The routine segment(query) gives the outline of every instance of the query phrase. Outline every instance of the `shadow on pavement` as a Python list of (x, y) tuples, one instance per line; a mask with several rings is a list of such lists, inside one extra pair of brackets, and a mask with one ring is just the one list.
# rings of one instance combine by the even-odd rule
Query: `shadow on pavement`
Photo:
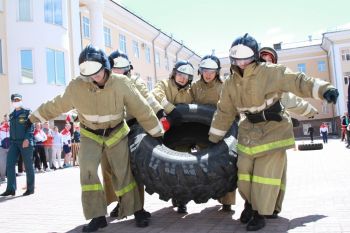
[[(127, 220), (121, 220), (119, 221), (114, 218), (107, 217), (108, 226), (102, 230), (105, 232), (152, 232), (152, 229), (157, 229), (157, 232), (187, 232), (191, 229), (198, 228), (198, 226), (207, 226), (213, 227), (223, 221), (226, 223), (234, 225), (238, 224), (237, 220), (232, 219), (232, 215), (234, 214), (234, 211), (229, 212), (225, 212), (221, 211), (221, 205), (208, 208), (204, 208), (201, 212), (197, 213), (185, 214), (180, 214), (176, 212), (176, 208), (170, 207), (165, 207), (156, 211), (151, 213), (152, 215), (149, 227), (144, 228), (140, 228), (136, 227), (135, 222), (133, 216), (128, 217)], [(67, 232), (72, 233), (81, 232), (84, 224), (77, 227)], [(88, 224), (89, 220), (85, 223)], [(197, 232), (201, 232), (200, 230)]]
[(305, 224), (318, 221), (319, 220), (327, 217), (329, 216), (321, 215), (309, 215), (307, 216), (306, 216), (289, 220), (289, 230), (294, 229), (298, 227), (305, 227)]

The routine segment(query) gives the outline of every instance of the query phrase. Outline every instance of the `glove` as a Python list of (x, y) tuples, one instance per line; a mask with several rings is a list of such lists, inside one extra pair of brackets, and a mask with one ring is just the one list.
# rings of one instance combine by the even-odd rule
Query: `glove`
[(164, 117), (164, 109), (160, 109), (156, 114), (156, 115), (159, 120), (163, 117)]
[(160, 120), (161, 123), (165, 132), (167, 132), (170, 128), (170, 124), (166, 117), (162, 117)]
[(170, 124), (170, 126), (177, 126), (181, 124), (182, 118), (182, 117), (179, 111), (176, 108), (170, 112), (167, 116), (168, 117), (166, 117)]
[(337, 89), (333, 88), (329, 89), (323, 94), (324, 99), (327, 100), (328, 103), (332, 103), (336, 104), (337, 99), (339, 95), (339, 93)]

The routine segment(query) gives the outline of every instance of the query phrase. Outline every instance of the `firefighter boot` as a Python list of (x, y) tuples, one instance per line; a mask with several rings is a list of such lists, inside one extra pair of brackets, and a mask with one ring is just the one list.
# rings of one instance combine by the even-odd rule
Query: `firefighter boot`
[(138, 211), (137, 210), (134, 214), (137, 228), (138, 227), (147, 227), (149, 224), (150, 213), (145, 211), (142, 209)]
[(253, 212), (251, 204), (246, 201), (244, 205), (245, 207), (241, 214), (240, 219), (241, 223), (245, 223), (244, 224), (248, 223), (251, 218), (252, 218)]
[(265, 227), (265, 218), (264, 216), (259, 214), (257, 211), (253, 211), (253, 216), (252, 218), (248, 223), (246, 227), (246, 230), (249, 231), (256, 231)]
[(92, 219), (89, 224), (83, 227), (82, 232), (94, 232), (98, 230), (99, 228), (103, 228), (107, 226), (106, 216), (101, 216)]

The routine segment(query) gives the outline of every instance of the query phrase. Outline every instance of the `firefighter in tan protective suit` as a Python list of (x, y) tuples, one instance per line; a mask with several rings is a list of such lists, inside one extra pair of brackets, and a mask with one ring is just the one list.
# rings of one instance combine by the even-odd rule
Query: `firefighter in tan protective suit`
[[(313, 118), (318, 112), (316, 108), (308, 102), (301, 98), (289, 92), (284, 92), (281, 97), (281, 103), (285, 108), (289, 112), (302, 116), (309, 118)], [(287, 165), (287, 157), (286, 159), (286, 163), (284, 167), (283, 174), (281, 180), (281, 188), (279, 192), (276, 204), (275, 209), (272, 215), (267, 215), (264, 217), (273, 219), (277, 218), (282, 209), (282, 204), (284, 199), (286, 179)], [(273, 48), (269, 47), (264, 47), (259, 50), (259, 58), (261, 62), (266, 62), (270, 63), (277, 64), (278, 58), (278, 54)], [(292, 118), (292, 120), (297, 120)]]
[[(134, 68), (129, 60), (127, 55), (117, 50), (111, 53), (109, 57), (109, 60), (112, 67), (112, 73), (120, 74), (125, 75), (147, 101), (148, 102), (159, 119), (163, 116), (163, 108), (154, 97), (148, 90), (144, 82), (137, 76), (132, 76), (130, 71)], [(113, 187), (112, 176), (112, 172), (111, 167), (106, 156), (102, 156), (101, 165), (105, 190), (107, 205), (111, 204), (112, 202), (119, 201)], [(144, 189), (143, 185), (138, 185), (140, 196), (141, 196), (142, 206), (144, 206)], [(135, 122), (135, 118), (131, 115), (127, 113), (126, 119), (129, 126)], [(110, 215), (112, 217), (118, 217), (119, 203), (111, 212)], [(142, 209), (143, 213), (147, 218), (152, 217), (150, 213)], [(141, 222), (137, 224), (144, 224), (144, 222)]]
[[(175, 65), (170, 75), (169, 79), (159, 81), (156, 85), (152, 92), (156, 99), (162, 106), (164, 110), (167, 115), (166, 117), (170, 124), (170, 126), (174, 126), (181, 123), (181, 115), (175, 107), (175, 104), (186, 103), (184, 104), (189, 104), (193, 102), (192, 96), (190, 93), (190, 86), (193, 79), (193, 75), (194, 71), (193, 65), (187, 61), (179, 60)], [(187, 213), (186, 203), (177, 203), (177, 201), (173, 199), (172, 201), (174, 207), (178, 207), (177, 212), (180, 213)]]
[(102, 155), (107, 157), (113, 173), (113, 186), (120, 202), (119, 214), (118, 219), (129, 215), (134, 214), (137, 221), (148, 221), (142, 212), (142, 205), (138, 188), (131, 172), (129, 161), (129, 152), (127, 136), (129, 129), (124, 119), (124, 108), (127, 107), (128, 111), (135, 116), (146, 132), (155, 137), (159, 137), (163, 134), (161, 125), (147, 102), (130, 83), (126, 77), (110, 74), (111, 67), (106, 54), (98, 48), (88, 45), (81, 53), (79, 58), (80, 76), (70, 82), (64, 93), (41, 105), (30, 117), (31, 122), (43, 122), (53, 118), (74, 108), (77, 110), (81, 128), (81, 147), (79, 151), (80, 177), (82, 189), (82, 202), (85, 219), (92, 219), (89, 224), (83, 227), (83, 232), (92, 232), (107, 226), (106, 217), (106, 200), (103, 188), (98, 177), (97, 171)]
[[(198, 73), (200, 74), (201, 78), (197, 81), (192, 84), (190, 90), (193, 97), (193, 102), (199, 104), (207, 104), (216, 105), (219, 99), (223, 83), (220, 77), (220, 71), (221, 67), (220, 64), (220, 60), (216, 56), (212, 55), (207, 55), (202, 58), (199, 67)], [(222, 210), (227, 212), (231, 211), (231, 205), (235, 205), (235, 196), (236, 192), (235, 191), (229, 192), (223, 197), (217, 200), (222, 204)]]
[(238, 163), (238, 188), (241, 195), (246, 202), (245, 207), (240, 217), (240, 222), (247, 223), (246, 230), (255, 231), (265, 227), (265, 215), (272, 215), (275, 208), (277, 198), (282, 185), (281, 181), (286, 159), (286, 149), (293, 148), (295, 143), (290, 118), (280, 103), (282, 92), (291, 92), (302, 97), (311, 97), (319, 99), (325, 99), (330, 103), (336, 103), (338, 92), (331, 84), (322, 80), (309, 77), (302, 73), (292, 71), (282, 65), (259, 63), (258, 44), (254, 38), (247, 34), (242, 37), (238, 37), (233, 43), (230, 50), (231, 70), (232, 74), (224, 83), (217, 109), (214, 115), (209, 134), (209, 140), (216, 143), (222, 139), (238, 114), (244, 113), (246, 117), (240, 121), (238, 132)]

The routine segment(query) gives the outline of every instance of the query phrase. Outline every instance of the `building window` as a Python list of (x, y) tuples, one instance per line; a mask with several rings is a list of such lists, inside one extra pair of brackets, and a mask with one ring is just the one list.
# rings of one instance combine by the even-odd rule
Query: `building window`
[(125, 53), (126, 54), (127, 54), (126, 47), (126, 37), (124, 35), (120, 34), (119, 37), (119, 50)]
[(111, 47), (111, 37), (110, 28), (104, 27), (104, 36), (105, 46), (107, 47)]
[(169, 59), (167, 56), (165, 59), (165, 69), (168, 70), (169, 70)]
[(306, 73), (306, 66), (303, 62), (302, 64), (298, 64), (297, 67), (298, 67), (298, 71), (301, 72)]
[(32, 54), (32, 50), (22, 50), (20, 51), (21, 61), (21, 83), (34, 83), (33, 72), (33, 65)]
[(3, 70), (2, 55), (2, 40), (0, 40), (0, 74), (3, 74)]
[(345, 61), (350, 61), (350, 50), (348, 49), (343, 50), (341, 51), (342, 55), (342, 60)]
[(20, 0), (18, 1), (19, 5), (19, 21), (30, 21), (32, 20), (31, 9), (31, 0)]
[(3, 11), (3, 4), (4, 6), (3, 0), (0, 0), (0, 11)]
[(347, 85), (349, 81), (349, 77), (345, 76), (344, 78), (344, 82), (346, 86)]
[(59, 85), (65, 85), (65, 71), (64, 56), (64, 52), (51, 49), (46, 49), (46, 58), (47, 72), (48, 84)]
[(326, 66), (325, 61), (318, 61), (318, 71), (321, 72), (325, 72), (326, 70)]
[(85, 17), (83, 17), (83, 34), (85, 38), (89, 38), (90, 36), (90, 23), (89, 18)]
[(139, 51), (138, 42), (133, 40), (132, 43), (132, 45), (134, 57), (139, 58)]
[(151, 63), (150, 49), (151, 48), (147, 47), (145, 49), (145, 55), (147, 63)]
[(44, 15), (45, 13), (45, 22), (48, 23), (58, 25), (62, 25), (62, 0), (45, 0)]
[(158, 67), (160, 67), (160, 56), (158, 52), (155, 54), (155, 62)]
[(153, 81), (152, 77), (147, 77), (147, 87), (149, 91), (153, 90)]

